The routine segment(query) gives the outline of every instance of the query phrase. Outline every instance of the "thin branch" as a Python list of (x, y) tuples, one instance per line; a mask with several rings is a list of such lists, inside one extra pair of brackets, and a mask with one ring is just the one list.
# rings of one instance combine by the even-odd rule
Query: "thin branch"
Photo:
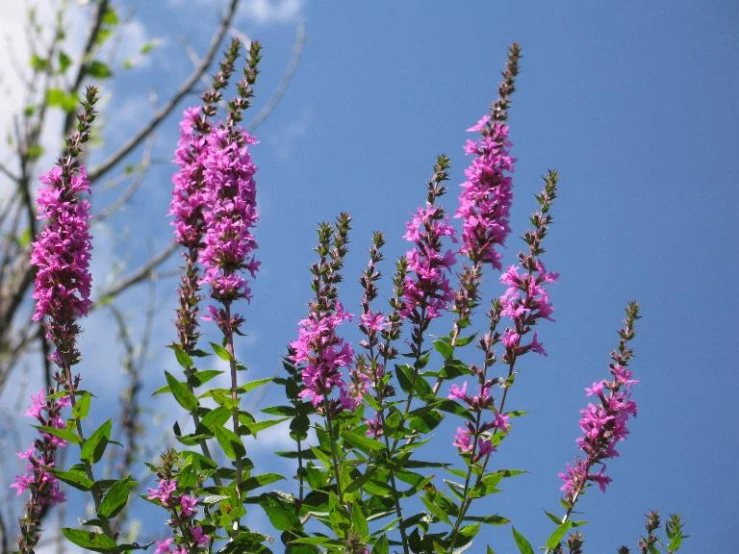
[(0, 172), (7, 176), (7, 177), (13, 181), (13, 182), (18, 183), (19, 179), (19, 177), (12, 173), (5, 165), (1, 164), (0, 165)]
[(172, 243), (158, 254), (149, 260), (146, 264), (130, 275), (112, 286), (108, 290), (101, 294), (99, 299), (93, 304), (93, 308), (98, 307), (103, 300), (107, 300), (116, 296), (132, 286), (148, 278), (154, 273), (155, 269), (170, 257), (177, 249), (178, 244)]
[(276, 106), (286, 91), (297, 69), (304, 47), (306, 36), (306, 30), (304, 22), (298, 23), (296, 38), (291, 59), (279, 85), (272, 96), (266, 104), (248, 125), (248, 130), (252, 132), (263, 123), (266, 118), (273, 112)]
[(183, 97), (187, 95), (208, 69), (218, 51), (221, 41), (227, 33), (239, 4), (239, 0), (231, 0), (228, 10), (219, 27), (213, 37), (207, 51), (200, 64), (183, 83), (174, 95), (146, 125), (117, 151), (111, 155), (96, 168), (89, 172), (90, 181), (93, 182), (109, 171), (144, 140), (174, 109)]
[(137, 171), (138, 174), (134, 180), (120, 196), (112, 203), (91, 218), (91, 226), (103, 221), (115, 213), (128, 203), (144, 182), (146, 176), (151, 165), (152, 153), (155, 141), (155, 136), (153, 133), (147, 138), (145, 149)]
[[(93, 50), (102, 28), (103, 18), (105, 14), (108, 10), (109, 0), (100, 0), (89, 31), (86, 43), (81, 54), (81, 61), (75, 78), (69, 93), (76, 96), (84, 79), (86, 76), (89, 68), (87, 59)], [(67, 113), (64, 123), (63, 134), (67, 135), (73, 126), (75, 113), (72, 111)]]

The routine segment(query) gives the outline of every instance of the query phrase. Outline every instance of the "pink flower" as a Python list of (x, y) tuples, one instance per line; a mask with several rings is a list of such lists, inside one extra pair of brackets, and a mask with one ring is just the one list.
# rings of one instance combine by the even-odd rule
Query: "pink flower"
[(156, 541), (156, 548), (153, 554), (171, 554), (170, 546), (174, 540), (172, 538), (168, 538), (163, 541)]
[(289, 345), (295, 350), (292, 360), (297, 364), (304, 364), (301, 373), (305, 388), (299, 393), (300, 397), (310, 400), (315, 408), (320, 406), (336, 387), (340, 390), (344, 404), (348, 405), (347, 386), (342, 377), (342, 368), (350, 367), (353, 361), (354, 353), (352, 346), (337, 335), (336, 330), (339, 325), (352, 319), (352, 315), (345, 311), (340, 302), (336, 301), (332, 312), (320, 313), (314, 310), (304, 319), (299, 322), (299, 337)]
[(450, 393), (448, 396), (449, 399), (458, 399), (463, 401), (467, 400), (467, 382), (465, 381), (461, 388), (456, 384), (453, 384), (451, 388)]
[[(620, 364), (613, 364), (610, 371), (614, 379), (597, 382), (585, 390), (588, 396), (596, 396), (600, 400), (599, 404), (590, 403), (581, 411), (580, 428), (583, 434), (576, 441), (579, 448), (585, 456), (576, 460), (573, 466), (568, 465), (566, 472), (559, 474), (563, 482), (562, 488), (568, 501), (572, 501), (583, 489), (587, 481), (594, 481), (603, 492), (612, 480), (604, 474), (606, 467), (603, 461), (620, 455), (615, 446), (629, 435), (627, 425), (629, 418), (637, 415), (637, 405), (630, 397), (631, 385), (638, 382), (632, 379), (632, 372)], [(601, 466), (597, 473), (592, 470), (597, 465)]]
[(195, 508), (198, 501), (197, 497), (186, 495), (182, 495), (179, 500), (181, 507), (183, 516), (190, 517), (195, 513)]
[(476, 141), (468, 141), (465, 147), (466, 154), (474, 154), (475, 158), (465, 172), (467, 179), (462, 185), (456, 217), (463, 220), (462, 246), (460, 252), (467, 255), (474, 262), (490, 263), (495, 269), (501, 269), (501, 255), (495, 248), (504, 245), (510, 230), (510, 210), (512, 202), (512, 179), (509, 174), (513, 172), (515, 160), (509, 155), (511, 143), (507, 140), (508, 125), (497, 122), (490, 125), (490, 116), (485, 115), (478, 123), (468, 129), (469, 132), (482, 132), (482, 137)]
[(91, 304), (90, 295), (92, 278), (89, 269), (91, 250), (91, 236), (89, 231), (90, 203), (84, 196), (89, 192), (89, 183), (84, 166), (74, 169), (65, 181), (61, 168), (57, 166), (39, 178), (44, 185), (40, 190), (37, 202), (39, 219), (46, 218), (47, 223), (32, 246), (30, 263), (37, 268), (33, 297), (37, 301), (32, 319), (39, 322), (47, 315), (46, 336), (57, 348), (51, 357), (57, 364), (61, 364), (61, 352), (65, 352), (71, 363), (76, 363), (79, 354), (75, 347), (76, 338), (80, 331), (76, 319), (86, 315)]
[(441, 239), (446, 236), (456, 243), (455, 231), (443, 214), (443, 210), (438, 206), (428, 203), (425, 208), (420, 208), (406, 227), (405, 239), (415, 243), (415, 248), (407, 252), (406, 256), (408, 263), (409, 274), (405, 277), (404, 288), (404, 307), (401, 311), (402, 316), (407, 317), (421, 307), (425, 308), (427, 319), (438, 318), (454, 297), (448, 277), (455, 262), (455, 255), (451, 249), (442, 253)]
[[(252, 230), (258, 220), (256, 205), (256, 184), (254, 178), (256, 167), (252, 161), (249, 146), (256, 143), (255, 139), (244, 131), (235, 131), (241, 135), (236, 138), (228, 128), (220, 127), (208, 134), (204, 156), (204, 203), (203, 215), (206, 232), (204, 239), (205, 246), (199, 257), (204, 269), (203, 283), (211, 284), (211, 297), (222, 304), (241, 298), (251, 300), (251, 290), (242, 270), (254, 277), (259, 265), (254, 256), (257, 245)], [(215, 307), (210, 307), (213, 317), (220, 317)]]
[(173, 177), (174, 188), (169, 215), (174, 215), (175, 238), (178, 243), (187, 248), (196, 249), (200, 247), (204, 230), (204, 223), (202, 217), (202, 213), (205, 203), (205, 197), (203, 188), (204, 152), (206, 144), (205, 137), (196, 131), (196, 124), (202, 116), (202, 109), (198, 107), (190, 107), (183, 112), (183, 118), (180, 124), (180, 135), (175, 152), (175, 161), (180, 168)]
[(387, 328), (388, 324), (385, 318), (385, 316), (380, 313), (374, 313), (371, 309), (361, 315), (361, 323), (368, 331), (371, 330), (377, 332), (381, 332)]
[(192, 526), (190, 530), (192, 537), (198, 546), (204, 546), (209, 543), (209, 539), (204, 533), (201, 526)]
[(148, 491), (149, 495), (146, 497), (150, 500), (158, 500), (164, 505), (169, 504), (177, 487), (177, 482), (174, 480), (161, 479), (156, 489), (149, 488)]

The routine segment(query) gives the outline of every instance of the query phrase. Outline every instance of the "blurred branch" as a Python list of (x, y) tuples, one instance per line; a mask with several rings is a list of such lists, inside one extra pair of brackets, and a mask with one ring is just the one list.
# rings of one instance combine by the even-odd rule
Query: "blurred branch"
[(91, 218), (91, 226), (103, 221), (115, 213), (127, 204), (142, 185), (151, 165), (152, 157), (152, 153), (155, 141), (155, 135), (152, 133), (147, 139), (142, 159), (137, 168), (137, 174), (133, 181), (119, 197), (112, 203)]
[[(104, 16), (108, 10), (109, 0), (100, 0), (94, 15), (92, 19), (86, 42), (82, 50), (80, 62), (76, 76), (73, 82), (69, 93), (76, 97), (79, 91), (81, 85), (89, 70), (88, 59), (95, 46), (101, 30)], [(63, 134), (66, 135), (70, 132), (74, 123), (75, 114), (73, 110), (67, 113), (64, 121)]]
[(10, 554), (8, 543), (7, 530), (3, 516), (1, 511), (0, 513), (0, 552), (3, 554)]
[(99, 299), (94, 303), (93, 308), (100, 307), (101, 302), (107, 301), (111, 298), (116, 296), (128, 288), (152, 276), (156, 268), (170, 257), (177, 249), (177, 244), (172, 243), (132, 274), (111, 286), (108, 290), (101, 294)]
[(258, 128), (273, 111), (287, 89), (297, 69), (304, 47), (306, 36), (305, 24), (301, 21), (298, 25), (295, 43), (290, 61), (278, 87), (267, 103), (248, 125), (248, 129), (251, 133)]
[(230, 27), (240, 0), (231, 0), (229, 7), (210, 43), (207, 51), (201, 62), (184, 82), (168, 102), (156, 113), (154, 117), (127, 142), (89, 173), (90, 181), (94, 182), (111, 169), (140, 144), (173, 110), (184, 96), (190, 92), (210, 66), (217, 52), (221, 42)]

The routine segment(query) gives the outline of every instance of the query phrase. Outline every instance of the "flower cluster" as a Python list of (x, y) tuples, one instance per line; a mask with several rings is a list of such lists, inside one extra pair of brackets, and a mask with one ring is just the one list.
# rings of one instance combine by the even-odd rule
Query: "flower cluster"
[[(80, 165), (76, 171), (64, 176), (62, 167), (57, 166), (39, 178), (44, 185), (40, 190), (38, 200), (38, 218), (46, 218), (48, 222), (34, 243), (31, 255), (31, 264), (37, 267), (33, 297), (37, 300), (33, 319), (38, 322), (48, 315), (47, 338), (64, 351), (71, 352), (79, 329), (75, 322), (77, 318), (86, 315), (91, 304), (90, 297), (92, 277), (89, 270), (91, 246), (91, 236), (89, 231), (90, 201), (79, 196), (89, 193), (90, 187), (85, 168)], [(60, 357), (57, 351), (55, 358)]]
[(183, 118), (180, 124), (180, 135), (175, 152), (175, 163), (180, 167), (173, 177), (173, 193), (169, 214), (174, 216), (175, 239), (178, 244), (191, 249), (199, 249), (204, 231), (202, 212), (205, 202), (205, 197), (203, 187), (203, 163), (206, 144), (206, 136), (200, 130), (204, 116), (200, 106), (187, 108), (183, 113)]
[(555, 283), (560, 275), (555, 272), (547, 272), (541, 261), (537, 259), (534, 263), (535, 271), (520, 276), (518, 266), (513, 265), (501, 275), (500, 282), (508, 287), (500, 299), (502, 308), (501, 315), (510, 318), (514, 327), (505, 329), (502, 339), (508, 358), (521, 355), (529, 351), (533, 351), (546, 356), (546, 352), (543, 346), (539, 341), (535, 330), (530, 344), (524, 345), (520, 344), (523, 337), (541, 318), (553, 321), (552, 317), (553, 309), (550, 298), (545, 285)]
[(471, 412), (480, 414), (483, 410), (490, 409), (495, 414), (492, 421), (483, 422), (481, 417), (477, 418), (475, 422), (466, 421), (464, 426), (457, 429), (453, 445), (459, 449), (462, 454), (469, 454), (473, 463), (490, 454), (495, 450), (489, 432), (495, 429), (507, 434), (510, 424), (508, 415), (497, 412), (493, 407), (494, 402), (490, 391), (496, 380), (485, 380), (480, 369), (474, 368), (478, 374), (478, 377), (482, 377), (478, 394), (472, 395), (467, 394), (467, 381), (463, 382), (462, 386), (452, 385), (448, 399), (459, 400), (466, 404)]
[(178, 494), (178, 484), (176, 478), (169, 479), (163, 478), (159, 480), (157, 488), (149, 488), (147, 500), (156, 501), (163, 507), (170, 511), (173, 517), (168, 523), (176, 531), (183, 534), (182, 540), (185, 544), (178, 546), (173, 538), (168, 538), (162, 541), (157, 541), (154, 554), (185, 554), (208, 544), (209, 539), (200, 525), (194, 525), (193, 517), (196, 513), (198, 498), (188, 494)]
[(343, 408), (353, 410), (356, 406), (356, 395), (352, 395), (342, 376), (342, 368), (351, 367), (354, 357), (354, 350), (350, 344), (337, 335), (336, 328), (346, 321), (351, 321), (352, 316), (345, 311), (341, 303), (337, 301), (333, 311), (323, 312), (313, 308), (308, 316), (299, 322), (299, 337), (289, 345), (295, 350), (292, 359), (297, 364), (305, 364), (301, 371), (304, 388), (300, 393), (300, 397), (311, 401), (313, 407), (319, 407), (335, 388), (339, 388), (340, 396), (339, 400)]
[[(203, 283), (211, 284), (211, 298), (225, 305), (239, 299), (251, 300), (251, 291), (247, 280), (240, 271), (247, 270), (253, 278), (259, 265), (253, 254), (257, 246), (252, 230), (258, 219), (256, 204), (255, 167), (248, 147), (257, 141), (245, 131), (237, 130), (239, 137), (234, 137), (233, 130), (220, 126), (208, 135), (204, 163), (204, 195), (205, 207), (203, 215), (206, 229), (203, 248), (200, 254), (200, 261), (204, 268)], [(221, 325), (225, 324), (237, 329), (241, 321), (236, 315), (233, 322), (225, 321), (225, 310), (209, 306), (210, 315)]]
[[(18, 457), (27, 461), (26, 473), (15, 478), (16, 483), (9, 485), (16, 490), (18, 496), (29, 489), (37, 502), (33, 502), (35, 509), (40, 509), (57, 504), (65, 500), (65, 493), (59, 489), (59, 480), (47, 470), (54, 467), (58, 449), (66, 446), (66, 442), (57, 436), (41, 432), (40, 438), (36, 439), (33, 446), (24, 452), (18, 453)], [(60, 429), (65, 429), (65, 422), (61, 415), (61, 410), (71, 405), (71, 401), (67, 395), (57, 399), (46, 397), (42, 389), (38, 395), (32, 395), (32, 405), (24, 414), (37, 420), (38, 425)]]
[(474, 262), (489, 263), (496, 269), (501, 270), (501, 254), (496, 250), (496, 246), (502, 246), (510, 232), (510, 210), (512, 202), (512, 178), (508, 173), (513, 172), (515, 160), (510, 156), (511, 143), (507, 140), (508, 134), (508, 125), (499, 122), (491, 123), (491, 116), (485, 115), (477, 124), (466, 130), (470, 132), (481, 132), (482, 136), (476, 141), (468, 140), (465, 146), (465, 153), (475, 155), (474, 162), (464, 171), (467, 179), (462, 185), (456, 217), (463, 220), (462, 246), (460, 252), (467, 255)]
[[(624, 366), (612, 365), (610, 370), (613, 377), (612, 381), (606, 380), (598, 381), (586, 390), (587, 396), (597, 396), (601, 403), (597, 405), (591, 403), (581, 411), (580, 427), (583, 433), (577, 440), (578, 447), (585, 453), (585, 457), (576, 459), (572, 465), (568, 464), (566, 472), (559, 474), (564, 483), (561, 488), (564, 492), (566, 500), (572, 502), (583, 489), (587, 481), (595, 482), (603, 492), (612, 479), (604, 474), (606, 467), (602, 460), (619, 456), (615, 447), (617, 443), (624, 440), (628, 434), (627, 422), (630, 416), (637, 416), (637, 407), (635, 401), (630, 398), (631, 386), (639, 381), (632, 379), (632, 372)], [(598, 471), (594, 473), (593, 468), (596, 464), (601, 466)]]
[(415, 243), (415, 247), (406, 253), (409, 273), (406, 277), (404, 285), (404, 307), (400, 314), (407, 317), (419, 308), (425, 309), (426, 319), (436, 319), (455, 297), (448, 278), (455, 263), (455, 255), (451, 248), (442, 253), (441, 239), (446, 236), (456, 242), (455, 231), (445, 216), (442, 207), (428, 203), (426, 207), (420, 208), (406, 225), (407, 230), (403, 237), (408, 241)]

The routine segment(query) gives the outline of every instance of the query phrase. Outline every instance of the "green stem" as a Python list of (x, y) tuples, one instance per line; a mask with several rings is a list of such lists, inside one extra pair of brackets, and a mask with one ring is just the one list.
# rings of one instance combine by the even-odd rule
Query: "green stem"
[[(227, 326), (224, 332), (225, 345), (229, 355), (229, 359), (231, 378), (231, 397), (234, 404), (232, 411), (232, 416), (234, 431), (241, 441), (239, 427), (239, 405), (238, 384), (237, 365), (234, 351), (233, 332), (231, 328), (231, 317), (230, 302), (224, 305)], [(236, 495), (237, 499), (240, 504), (242, 499), (241, 492), (241, 487), (243, 479), (243, 462), (240, 456), (237, 454), (235, 462), (236, 470)], [(238, 530), (241, 521), (234, 521), (234, 531)]]
[[(74, 386), (71, 369), (71, 363), (66, 355), (63, 361), (62, 370), (65, 381), (65, 385), (70, 399), (72, 410), (72, 414), (74, 414), (76, 405), (76, 389)], [(114, 540), (116, 540), (107, 518), (103, 516), (99, 513), (102, 500), (102, 496), (99, 490), (93, 486), (90, 491), (94, 502), (95, 511), (100, 521), (100, 525), (105, 535)], [(73, 415), (78, 437), (80, 438), (82, 447), (86, 441), (84, 431), (82, 427), (81, 420)], [(93, 483), (97, 484), (94, 474), (92, 463), (87, 460), (82, 460), (85, 470), (87, 476)]]

